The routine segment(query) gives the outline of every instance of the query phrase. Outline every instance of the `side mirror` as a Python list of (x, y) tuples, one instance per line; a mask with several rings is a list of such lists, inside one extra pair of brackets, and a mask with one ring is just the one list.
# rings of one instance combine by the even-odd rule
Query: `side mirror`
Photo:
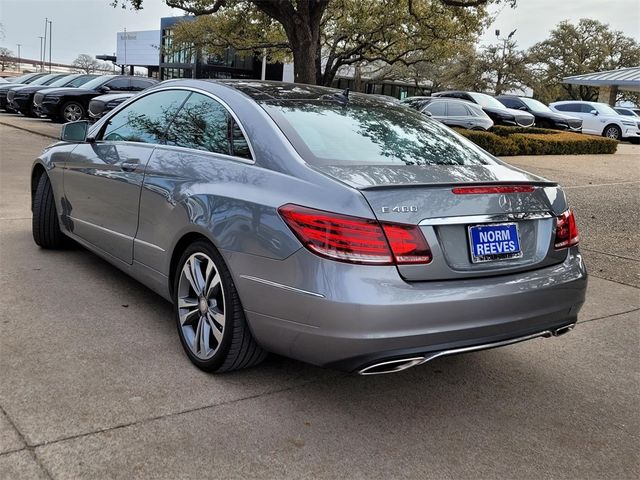
[(527, 110), (526, 106), (522, 106), (517, 109), (524, 111), (528, 111)]
[(432, 117), (433, 115), (430, 111), (426, 110), (425, 109), (422, 113), (429, 117)]
[(591, 114), (595, 116), (599, 115), (598, 114), (598, 111), (594, 109), (590, 111), (590, 115)]
[(103, 93), (107, 93), (111, 91), (111, 88), (107, 86), (103, 86), (99, 88), (99, 91)]
[(85, 120), (70, 122), (63, 125), (61, 129), (61, 133), (60, 138), (62, 141), (73, 142), (85, 142), (87, 139), (87, 135), (89, 126), (89, 122)]

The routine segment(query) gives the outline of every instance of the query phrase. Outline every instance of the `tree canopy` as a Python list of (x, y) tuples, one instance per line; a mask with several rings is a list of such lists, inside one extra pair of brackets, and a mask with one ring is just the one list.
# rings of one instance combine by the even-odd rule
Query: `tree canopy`
[[(185, 22), (176, 29), (176, 42), (190, 42), (212, 52), (219, 52), (228, 47), (241, 51), (259, 51), (266, 48), (270, 57), (275, 59), (292, 58), (294, 63), (294, 75), (297, 82), (329, 85), (342, 66), (376, 62), (388, 65), (401, 64), (407, 65), (446, 55), (451, 56), (456, 49), (473, 42), (488, 20), (487, 5), (497, 3), (515, 4), (515, 0), (165, 0), (167, 5), (181, 9), (199, 17), (193, 22)], [(113, 0), (112, 4), (142, 9), (143, 0)]]
[(567, 21), (561, 22), (550, 34), (549, 38), (533, 46), (528, 53), (529, 60), (533, 74), (531, 75), (532, 85), (537, 96), (542, 100), (547, 102), (565, 98), (573, 99), (596, 100), (598, 95), (598, 89), (594, 87), (571, 85), (561, 83), (564, 77), (640, 65), (640, 44), (634, 39), (625, 35), (620, 31), (612, 30), (608, 25), (592, 19), (581, 19), (576, 25)]

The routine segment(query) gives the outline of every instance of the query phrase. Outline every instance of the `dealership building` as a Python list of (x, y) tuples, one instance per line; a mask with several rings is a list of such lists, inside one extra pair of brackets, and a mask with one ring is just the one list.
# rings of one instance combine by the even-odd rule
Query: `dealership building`
[[(122, 67), (123, 74), (127, 67), (132, 75), (135, 67), (145, 67), (149, 76), (161, 80), (177, 78), (224, 79), (232, 78), (245, 79), (262, 79), (294, 82), (293, 63), (264, 63), (261, 57), (257, 55), (252, 56), (240, 55), (229, 47), (222, 55), (208, 54), (189, 44), (180, 49), (173, 49), (173, 29), (180, 22), (194, 20), (194, 16), (160, 18), (160, 30), (144, 31), (125, 31), (117, 33), (117, 47), (115, 56), (98, 56), (97, 58), (110, 61)], [(333, 84), (334, 87), (351, 89), (403, 98), (407, 96), (431, 94), (430, 83), (418, 85), (413, 82), (406, 82), (395, 80), (381, 81), (363, 76), (356, 81), (352, 67), (346, 67), (339, 72)]]
[[(161, 80), (176, 78), (235, 78), (258, 79), (262, 78), (263, 60), (256, 56), (241, 56), (228, 48), (223, 55), (206, 54), (189, 45), (177, 50), (171, 49), (173, 40), (173, 29), (178, 22), (193, 21), (193, 16), (161, 18), (160, 30), (142, 31), (125, 31), (117, 33), (117, 45), (115, 57), (99, 56), (100, 59), (107, 59), (122, 67), (123, 72), (128, 69), (132, 72), (135, 67), (146, 68), (149, 76)], [(264, 77), (269, 80), (293, 81), (293, 65), (284, 65), (280, 63), (266, 63)]]

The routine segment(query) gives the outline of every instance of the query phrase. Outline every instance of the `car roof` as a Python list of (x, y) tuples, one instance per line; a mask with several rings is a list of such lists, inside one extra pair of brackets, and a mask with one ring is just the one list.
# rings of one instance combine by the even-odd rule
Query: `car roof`
[(601, 102), (596, 102), (580, 100), (562, 100), (564, 101), (560, 101), (552, 102), (552, 104), (557, 104), (576, 103), (593, 104), (597, 104)]
[(217, 79), (215, 80), (203, 80), (206, 82), (221, 84), (242, 92), (257, 101), (280, 100), (318, 100), (325, 95), (339, 93), (343, 91), (341, 90), (322, 86), (274, 81)]

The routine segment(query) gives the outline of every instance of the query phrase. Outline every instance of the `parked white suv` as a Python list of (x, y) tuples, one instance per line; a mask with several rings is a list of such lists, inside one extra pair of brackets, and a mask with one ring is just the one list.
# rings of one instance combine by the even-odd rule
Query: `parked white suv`
[(605, 136), (619, 140), (624, 139), (628, 139), (635, 143), (640, 142), (640, 120), (629, 117), (624, 117), (620, 115), (611, 107), (603, 103), (583, 101), (560, 101), (549, 104), (549, 107), (556, 112), (564, 113), (568, 113), (583, 119), (582, 129), (582, 133)]

